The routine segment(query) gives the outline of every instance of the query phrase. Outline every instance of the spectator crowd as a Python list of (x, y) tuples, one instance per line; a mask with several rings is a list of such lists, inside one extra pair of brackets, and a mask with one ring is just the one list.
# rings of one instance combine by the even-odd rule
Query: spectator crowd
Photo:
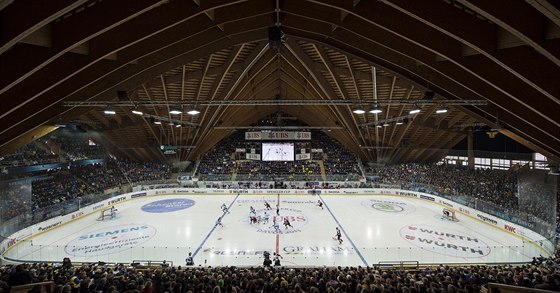
[(56, 169), (34, 176), (29, 180), (30, 196), (24, 196), (22, 188), (10, 189), (3, 189), (0, 198), (0, 203), (3, 207), (0, 219), (5, 220), (26, 213), (34, 213), (39, 210), (88, 195), (97, 195), (106, 193), (108, 189), (118, 188), (133, 183), (171, 179), (171, 166), (163, 164), (143, 163), (134, 162), (124, 159), (118, 159), (108, 158), (102, 163), (82, 165), (72, 165), (67, 169)]
[(428, 185), (441, 194), (456, 194), (470, 196), (479, 199), (499, 204), (506, 208), (517, 208), (517, 198), (515, 195), (517, 181), (515, 173), (502, 170), (478, 169), (470, 169), (465, 166), (461, 166), (442, 164), (403, 164), (376, 168), (370, 168), (366, 169), (366, 174), (372, 178), (374, 183), (397, 184), (423, 184)]
[(317, 176), (323, 176), (320, 161), (323, 165), (325, 177), (343, 181), (349, 177), (355, 178), (361, 176), (356, 157), (333, 139), (321, 132), (313, 131), (311, 141), (300, 141), (295, 144), (295, 154), (310, 154), (311, 160), (298, 160), (294, 158), (290, 161), (267, 161), (246, 159), (246, 154), (261, 155), (261, 145), (252, 141), (246, 141), (243, 132), (237, 132), (217, 144), (203, 156), (196, 172), (205, 179), (224, 180), (231, 180), (234, 174), (240, 175), (243, 180), (265, 180), (277, 177), (282, 177), (287, 180), (318, 180)]
[(432, 293), (480, 292), (482, 287), (489, 283), (493, 283), (547, 290), (560, 291), (560, 258), (557, 254), (551, 258), (537, 257), (530, 263), (519, 265), (479, 265), (459, 266), (437, 265), (406, 270), (376, 267), (339, 267), (291, 268), (279, 266), (259, 266), (247, 268), (229, 267), (180, 267), (136, 268), (119, 264), (112, 266), (101, 264), (85, 264), (75, 267), (67, 257), (61, 264), (21, 264), (14, 266), (5, 266), (0, 268), (0, 291), (7, 290), (12, 286), (49, 281), (55, 282), (54, 292), (126, 292), (130, 293), (137, 292), (147, 293), (166, 292), (182, 293), (191, 292), (277, 292), (281, 293), (324, 292), (354, 292)]

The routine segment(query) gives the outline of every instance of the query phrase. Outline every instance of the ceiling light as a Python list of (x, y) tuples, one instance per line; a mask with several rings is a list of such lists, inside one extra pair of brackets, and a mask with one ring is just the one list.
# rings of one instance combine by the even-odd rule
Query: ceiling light
[(161, 125), (161, 121), (157, 120), (156, 121), (155, 119), (154, 124), (159, 125)]
[(196, 115), (200, 113), (201, 112), (195, 109), (192, 109), (188, 111), (187, 114), (192, 115)]
[(382, 125), (385, 127), (387, 127), (391, 125), (387, 122), (386, 122)]
[(104, 109), (104, 114), (111, 115), (115, 115), (116, 113), (114, 110), (110, 109), (106, 109), (105, 111)]
[(172, 121), (167, 124), (170, 126), (174, 126), (175, 125), (174, 122), (172, 122)]
[(143, 115), (143, 112), (142, 112), (138, 110), (132, 110), (132, 113), (138, 115)]
[(382, 113), (383, 112), (381, 108), (377, 106), (376, 106), (370, 110), (369, 113), (376, 114)]
[(440, 108), (439, 107), (436, 111), (436, 114), (440, 114), (447, 113), (448, 111), (448, 109), (444, 107)]
[(398, 121), (397, 120), (396, 125), (402, 125), (403, 123), (403, 121)]
[(177, 128), (183, 126), (180, 124), (178, 124), (174, 126)]
[(409, 114), (416, 114), (420, 113), (421, 109), (419, 107), (415, 106), (414, 108), (409, 111)]
[(361, 106), (357, 106), (353, 108), (352, 112), (356, 114), (363, 114), (367, 111), (363, 110), (363, 107)]
[(378, 128), (382, 128), (384, 126), (380, 125), (375, 126)]
[(169, 114), (176, 115), (178, 115), (182, 113), (182, 111), (175, 109), (173, 109), (169, 111)]

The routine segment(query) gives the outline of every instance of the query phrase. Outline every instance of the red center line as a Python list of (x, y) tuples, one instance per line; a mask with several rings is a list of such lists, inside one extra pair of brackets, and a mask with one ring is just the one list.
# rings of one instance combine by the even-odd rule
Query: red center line
[[(280, 253), (279, 252), (279, 234), (276, 234), (276, 254)], [(277, 209), (279, 209), (280, 201), (280, 195), (278, 192), (277, 201)]]

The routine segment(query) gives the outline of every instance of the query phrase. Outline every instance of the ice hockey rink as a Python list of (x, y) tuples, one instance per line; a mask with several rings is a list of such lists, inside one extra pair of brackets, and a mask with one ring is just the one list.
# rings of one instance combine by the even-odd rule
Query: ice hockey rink
[[(66, 256), (77, 262), (93, 262), (128, 263), (132, 262), (165, 261), (176, 266), (183, 265), (189, 252), (193, 254), (195, 265), (218, 266), (252, 266), (263, 265), (263, 251), (276, 252), (282, 256), (281, 264), (287, 266), (366, 266), (403, 261), (417, 261), (421, 263), (484, 263), (529, 261), (533, 256), (544, 254), (540, 247), (517, 236), (473, 218), (457, 213), (458, 223), (442, 218), (442, 206), (415, 198), (381, 195), (257, 195), (249, 194), (215, 195), (176, 194), (144, 197), (116, 204), (117, 211), (115, 217), (98, 220), (98, 211), (38, 234), (11, 247), (3, 256), (24, 261), (40, 260), (47, 261), (59, 261)], [(251, 206), (255, 209), (258, 223), (251, 223), (249, 219)], [(336, 226), (340, 228), (343, 240), (341, 244), (334, 238)], [(276, 233), (273, 222), (276, 217), (281, 231)], [(288, 218), (293, 227), (284, 227), (283, 218)], [(221, 207), (225, 203), (229, 212), (223, 212)], [(272, 209), (265, 209), (265, 202), (269, 203)], [(269, 220), (265, 223), (265, 213), (269, 213)], [(215, 224), (220, 217), (223, 226)], [(324, 202), (323, 208), (319, 207), (318, 201)], [(279, 204), (279, 217), (275, 212)]]

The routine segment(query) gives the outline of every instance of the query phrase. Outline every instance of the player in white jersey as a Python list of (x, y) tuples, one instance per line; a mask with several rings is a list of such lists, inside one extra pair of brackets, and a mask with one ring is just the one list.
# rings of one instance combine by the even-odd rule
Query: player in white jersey
[(110, 210), (110, 214), (111, 218), (115, 218), (116, 216), (117, 209), (113, 206), (112, 206)]
[(230, 213), (225, 203), (223, 203), (221, 207), (222, 211), (225, 215), (225, 213)]
[(262, 220), (263, 218), (263, 222), (266, 224), (268, 223), (270, 215), (269, 214), (267, 211), (265, 211)]
[(275, 229), (275, 233), (280, 233), (280, 227), (278, 223), (274, 220), (273, 227)]

